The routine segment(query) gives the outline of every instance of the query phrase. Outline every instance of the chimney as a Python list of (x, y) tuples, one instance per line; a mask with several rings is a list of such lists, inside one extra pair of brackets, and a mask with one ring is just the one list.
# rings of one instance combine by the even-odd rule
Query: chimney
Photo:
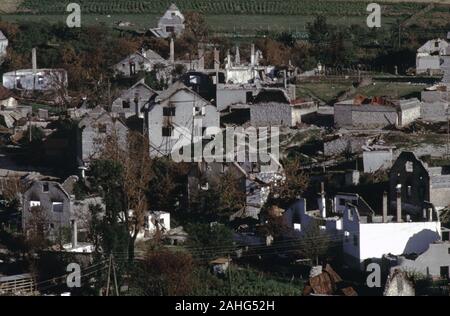
[(254, 66), (255, 64), (255, 46), (252, 42), (251, 47), (251, 65)]
[[(218, 49), (216, 48), (214, 48), (214, 68), (216, 72), (218, 72), (220, 68), (220, 56), (219, 52), (220, 53)], [(218, 78), (216, 78), (216, 79), (218, 83)]]
[(72, 249), (76, 248), (77, 246), (77, 224), (76, 220), (72, 220)]
[(136, 95), (134, 99), (135, 107), (135, 113), (136, 117), (139, 117), (140, 113), (139, 104), (139, 97)]
[(175, 39), (171, 38), (170, 45), (170, 63), (173, 64), (174, 64), (174, 40)]
[(433, 221), (433, 210), (430, 206), (430, 208), (428, 208), (428, 214), (429, 212), (428, 221), (431, 222)]
[(401, 185), (397, 186), (397, 197), (396, 201), (397, 213), (397, 222), (402, 222), (402, 213), (401, 190)]
[(325, 191), (325, 187), (324, 182), (321, 182), (321, 186), (320, 201), (321, 206), (320, 204), (321, 217), (323, 218), (326, 218), (326, 206)]
[(32, 51), (32, 69), (34, 74), (36, 74), (37, 70), (37, 59), (36, 48), (33, 48)]
[(203, 47), (199, 47), (198, 52), (198, 61), (199, 59), (198, 66), (198, 70), (203, 71), (204, 69), (205, 59), (205, 55), (204, 57), (205, 52)]
[(236, 45), (235, 58), (235, 64), (236, 66), (240, 65), (240, 57), (239, 46)]
[(382, 204), (383, 210), (382, 208), (383, 216), (383, 223), (385, 223), (387, 222), (388, 210), (388, 201), (387, 192), (384, 192), (383, 195), (383, 206)]

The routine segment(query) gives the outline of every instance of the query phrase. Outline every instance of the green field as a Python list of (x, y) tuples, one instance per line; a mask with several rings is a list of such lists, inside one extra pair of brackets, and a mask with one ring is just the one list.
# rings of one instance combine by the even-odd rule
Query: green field
[[(251, 15), (247, 16), (241, 15), (209, 15), (205, 17), (208, 24), (213, 31), (228, 33), (232, 32), (245, 33), (260, 31), (306, 31), (306, 23), (314, 21), (314, 16), (287, 15), (285, 16), (275, 15)], [(113, 27), (120, 21), (131, 21), (136, 29), (146, 29), (156, 26), (160, 15), (153, 14), (84, 14), (82, 17), (82, 25), (88, 25), (103, 24)], [(52, 23), (64, 23), (67, 17), (66, 15), (46, 14), (45, 15), (37, 14), (30, 15), (26, 14), (9, 14), (1, 16), (2, 20), (13, 22), (28, 21), (37, 22), (44, 21)], [(329, 23), (337, 25), (344, 25), (355, 24), (362, 25), (366, 22), (365, 17), (357, 16), (348, 17), (338, 16), (334, 16), (329, 19)], [(385, 17), (383, 26), (389, 27), (390, 24), (395, 22), (395, 18), (391, 17)]]
[[(337, 15), (366, 15), (367, 0), (270, 0), (191, 0), (187, 1), (161, 0), (79, 0), (75, 2), (80, 4), (84, 13), (151, 13), (160, 14), (166, 10), (170, 3), (175, 2), (182, 11), (193, 10), (209, 14), (254, 14), (259, 15), (263, 14), (272, 15), (276, 14), (289, 15), (312, 15), (316, 14)], [(56, 13), (64, 12), (67, 4), (74, 1), (68, 0), (24, 0), (19, 6), (18, 10), (22, 12), (27, 12), (43, 14)], [(384, 15), (400, 15), (409, 14), (420, 10), (427, 5), (423, 3), (407, 3), (395, 1), (387, 2), (382, 0), (383, 12)]]

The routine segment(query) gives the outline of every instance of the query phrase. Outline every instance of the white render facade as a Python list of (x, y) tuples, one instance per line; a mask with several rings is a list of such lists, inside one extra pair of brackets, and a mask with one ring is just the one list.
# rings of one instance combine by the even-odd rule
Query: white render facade
[[(194, 138), (203, 135), (205, 128), (209, 127), (220, 128), (220, 115), (216, 107), (180, 82), (177, 82), (159, 95), (156, 99), (156, 103), (149, 106), (147, 117), (147, 122), (151, 156), (163, 156), (171, 154), (175, 145), (179, 148), (185, 145), (191, 144)], [(202, 130), (196, 130), (201, 123)]]
[(367, 217), (360, 216), (357, 207), (349, 206), (344, 213), (343, 222), (343, 229), (344, 235), (343, 246), (343, 250), (349, 262), (363, 269), (365, 260), (371, 260), (375, 261), (380, 260), (386, 254), (390, 254), (397, 255), (414, 253), (419, 254), (425, 252), (428, 248), (430, 244), (441, 239), (441, 224), (439, 220), (414, 222), (393, 222), (391, 216), (387, 222), (383, 222), (380, 217), (374, 217), (370, 223)]

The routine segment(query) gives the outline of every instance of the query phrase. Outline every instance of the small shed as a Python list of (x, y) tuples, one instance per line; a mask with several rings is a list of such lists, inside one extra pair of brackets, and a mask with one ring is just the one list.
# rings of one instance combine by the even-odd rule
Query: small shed
[(221, 257), (214, 260), (210, 261), (210, 265), (213, 273), (217, 275), (225, 274), (229, 267), (231, 263), (231, 259), (229, 258)]

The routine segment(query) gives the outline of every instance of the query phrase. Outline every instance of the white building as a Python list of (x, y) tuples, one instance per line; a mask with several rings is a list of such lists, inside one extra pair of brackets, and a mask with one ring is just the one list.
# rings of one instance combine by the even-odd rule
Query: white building
[(123, 91), (113, 102), (111, 108), (111, 112), (116, 113), (125, 118), (127, 118), (133, 115), (136, 115), (140, 117), (143, 115), (141, 111), (145, 104), (149, 102), (150, 98), (157, 93), (145, 83), (143, 78), (127, 90)]
[(159, 70), (165, 68), (168, 64), (166, 60), (154, 51), (150, 49), (138, 51), (128, 56), (113, 66), (114, 71), (116, 75), (120, 75), (126, 77), (130, 77), (135, 75), (141, 72), (150, 72), (153, 70)]
[[(292, 227), (301, 234), (309, 225), (316, 223), (326, 233), (337, 241), (341, 240), (345, 259), (348, 264), (356, 268), (362, 269), (369, 262), (381, 262), (384, 255), (389, 254), (395, 255), (420, 254), (425, 252), (433, 242), (441, 240), (441, 224), (433, 207), (426, 211), (423, 218), (401, 213), (401, 208), (396, 210), (400, 216), (388, 215), (388, 205), (387, 196), (383, 196), (383, 215), (378, 216), (359, 194), (349, 193), (340, 193), (334, 196), (331, 203), (327, 203), (324, 192), (318, 197), (318, 209), (308, 211), (306, 207), (306, 199), (298, 199), (283, 215), (286, 224)], [(332, 206), (327, 209), (327, 204)]]
[(8, 72), (3, 74), (3, 86), (8, 89), (32, 91), (53, 91), (58, 90), (65, 91), (68, 85), (67, 71), (63, 69), (38, 69), (37, 64), (36, 49), (33, 47), (32, 54), (32, 69), (24, 69)]
[(151, 212), (149, 211), (144, 218), (144, 228), (138, 234), (137, 238), (138, 240), (146, 238), (150, 238), (154, 236), (154, 235), (158, 230), (161, 234), (165, 234), (171, 230), (170, 213), (161, 211)]
[(414, 254), (420, 254), (424, 252), (428, 249), (430, 244), (441, 239), (441, 223), (435, 214), (433, 216), (434, 210), (430, 211), (430, 216), (426, 219), (416, 219), (413, 221), (409, 215), (404, 216), (401, 212), (401, 208), (397, 209), (397, 216), (387, 216), (387, 197), (385, 197), (383, 210), (383, 216), (377, 216), (374, 214), (367, 216), (361, 216), (357, 206), (348, 203), (343, 218), (343, 232), (344, 234), (343, 247), (344, 254), (348, 263), (356, 267), (364, 268), (365, 262), (370, 261), (379, 262), (385, 254), (401, 255)]
[(417, 50), (416, 59), (416, 74), (428, 74), (433, 75), (441, 73), (441, 56), (448, 55), (448, 49), (449, 45), (448, 42), (442, 39), (434, 39), (427, 42)]
[(150, 32), (157, 37), (167, 38), (173, 35), (178, 36), (184, 31), (185, 27), (184, 23), (186, 18), (184, 16), (175, 4), (172, 3), (162, 17), (159, 19), (157, 28), (151, 28)]
[(150, 144), (150, 156), (164, 156), (172, 153), (174, 147), (181, 149), (183, 146), (192, 144), (196, 140), (199, 142), (207, 127), (220, 128), (220, 115), (216, 107), (196, 93), (180, 82), (176, 82), (157, 96), (154, 103), (148, 105), (146, 117)]

